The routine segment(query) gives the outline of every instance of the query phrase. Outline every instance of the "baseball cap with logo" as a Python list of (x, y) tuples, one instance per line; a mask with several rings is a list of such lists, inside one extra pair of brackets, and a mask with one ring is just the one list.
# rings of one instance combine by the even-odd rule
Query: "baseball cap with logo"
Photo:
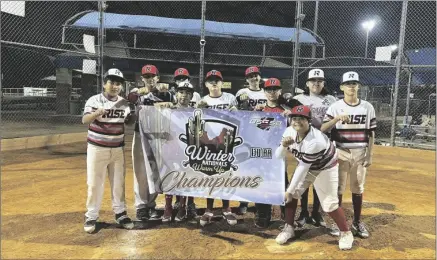
[(347, 82), (355, 82), (360, 83), (359, 78), (359, 77), (358, 73), (353, 71), (349, 71), (349, 72), (344, 73), (342, 79), (342, 83), (340, 84), (343, 84)]
[(142, 67), (141, 75), (142, 74), (143, 75), (147, 74), (158, 75), (159, 73), (159, 72), (156, 66), (152, 65), (146, 65)]
[(246, 78), (249, 74), (255, 73), (260, 74), (260, 71), (258, 67), (254, 66), (250, 67), (249, 67), (245, 70), (245, 74)]
[(303, 117), (309, 119), (307, 120), (311, 120), (312, 116), (311, 110), (308, 106), (300, 105), (298, 106), (296, 106), (291, 109), (291, 114), (290, 112), (289, 117)]
[(307, 81), (313, 79), (320, 79), (324, 80), (325, 79), (324, 75), (324, 71), (320, 69), (314, 69), (310, 70), (308, 74), (308, 78)]
[(208, 78), (212, 77), (216, 77), (223, 81), (223, 77), (220, 71), (214, 70), (212, 70), (208, 72), (205, 78), (205, 82)]
[(123, 73), (118, 69), (114, 68), (109, 69), (106, 73), (105, 72), (104, 78), (108, 78), (106, 77), (113, 78), (117, 78), (124, 82), (125, 80)]
[(269, 78), (269, 80), (268, 78), (266, 82), (265, 80), (264, 87), (266, 89), (277, 89), (281, 88), (281, 83), (279, 79), (275, 78)]
[(187, 90), (193, 92), (194, 92), (194, 88), (192, 84), (188, 82), (182, 82), (180, 83), (179, 83), (176, 90)]
[(188, 70), (184, 68), (179, 68), (177, 69), (176, 69), (174, 73), (174, 77), (175, 79), (179, 77), (186, 77), (190, 78), (190, 76)]

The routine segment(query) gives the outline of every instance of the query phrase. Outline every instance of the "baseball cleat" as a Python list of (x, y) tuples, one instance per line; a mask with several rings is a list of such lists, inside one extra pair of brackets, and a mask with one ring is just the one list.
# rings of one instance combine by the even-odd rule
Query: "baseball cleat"
[(337, 224), (334, 223), (334, 225), (333, 223), (330, 229), (330, 235), (335, 236), (340, 236), (340, 231), (337, 225)]
[(207, 225), (207, 224), (211, 223), (211, 220), (213, 216), (213, 213), (211, 212), (206, 212), (201, 216), (200, 221), (200, 225), (203, 226)]
[(231, 212), (223, 212), (223, 217), (227, 222), (228, 224), (232, 226), (237, 224), (237, 219), (235, 214)]
[(149, 210), (149, 220), (159, 220), (160, 218), (158, 211), (155, 208), (155, 207), (151, 208)]
[(170, 204), (170, 206), (166, 206), (164, 210), (164, 213), (162, 217), (162, 221), (163, 223), (170, 222), (171, 222), (172, 215), (173, 209)]
[(185, 206), (180, 206), (182, 207), (179, 207), (177, 214), (175, 218), (176, 223), (177, 222), (180, 222), (184, 220), (186, 218), (187, 214), (187, 210)]
[(123, 228), (128, 229), (132, 229), (134, 228), (134, 224), (132, 220), (128, 217), (126, 211), (123, 212), (115, 215), (116, 221), (116, 223), (122, 226)]
[(350, 250), (352, 247), (354, 239), (353, 235), (351, 231), (346, 231), (348, 232), (340, 232), (339, 247), (340, 250)]
[(307, 211), (301, 211), (301, 212), (298, 219), (296, 221), (298, 227), (303, 227), (306, 223), (310, 223), (311, 220), (309, 216), (309, 212)]
[(285, 244), (289, 239), (293, 238), (295, 234), (294, 232), (294, 228), (290, 225), (286, 223), (283, 230), (282, 231), (276, 238), (276, 242), (280, 245)]
[(358, 236), (365, 239), (369, 237), (369, 233), (365, 226), (363, 222), (361, 222), (361, 221), (357, 223), (353, 222), (351, 229), (352, 233), (356, 236)]
[(197, 213), (196, 206), (194, 203), (187, 205), (187, 218), (190, 219), (194, 219), (198, 217)]
[(312, 224), (315, 226), (320, 227), (326, 227), (326, 223), (321, 213), (319, 212), (315, 213), (313, 213), (310, 219)]
[(88, 233), (93, 233), (95, 231), (96, 227), (96, 220), (87, 219), (84, 224), (84, 231)]
[(150, 216), (149, 217), (149, 212), (147, 208), (139, 208), (141, 209), (137, 209), (136, 214), (136, 219), (140, 221), (146, 221), (148, 220)]

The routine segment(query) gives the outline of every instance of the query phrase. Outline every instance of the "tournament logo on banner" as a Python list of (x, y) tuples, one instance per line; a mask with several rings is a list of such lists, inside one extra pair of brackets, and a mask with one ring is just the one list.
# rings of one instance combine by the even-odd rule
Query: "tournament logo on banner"
[(275, 158), (274, 153), (281, 141), (282, 135), (286, 127), (286, 119), (277, 113), (199, 109), (160, 109), (145, 106), (140, 110), (139, 119), (145, 162), (150, 165), (148, 173), (149, 189), (153, 192), (198, 197), (215, 198), (282, 205), (285, 191), (285, 164), (283, 160)]

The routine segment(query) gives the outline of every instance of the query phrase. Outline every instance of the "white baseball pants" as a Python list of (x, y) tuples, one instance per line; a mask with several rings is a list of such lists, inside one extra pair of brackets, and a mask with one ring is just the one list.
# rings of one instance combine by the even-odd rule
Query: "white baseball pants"
[(307, 174), (303, 182), (299, 183), (292, 197), (296, 199), (301, 199), (301, 196), (310, 185), (313, 184), (319, 198), (321, 206), (324, 212), (331, 212), (335, 210), (339, 207), (338, 194), (338, 163), (337, 165), (329, 169), (324, 170), (318, 173), (312, 173), (310, 170)]
[(158, 195), (157, 193), (150, 194), (149, 191), (148, 179), (146, 169), (145, 163), (144, 154), (141, 141), (141, 134), (135, 130), (132, 145), (132, 158), (134, 177), (135, 206), (136, 209), (147, 208), (145, 207), (154, 208), (156, 205), (156, 199)]
[(122, 147), (112, 148), (102, 147), (91, 144), (88, 143), (87, 152), (87, 175), (88, 195), (86, 204), (87, 210), (86, 215), (87, 219), (94, 220), (98, 219), (104, 192), (105, 177), (107, 172), (109, 179), (111, 188), (112, 206), (114, 213), (118, 214), (126, 211), (125, 194), (125, 163), (124, 148)]
[(367, 168), (363, 166), (364, 160), (365, 160), (366, 148), (352, 149), (345, 150), (338, 148), (339, 174), (339, 183), (338, 194), (341, 195), (343, 194), (346, 188), (347, 181), (348, 175), (350, 180), (350, 189), (353, 194), (362, 194), (364, 191), (364, 186), (367, 172)]

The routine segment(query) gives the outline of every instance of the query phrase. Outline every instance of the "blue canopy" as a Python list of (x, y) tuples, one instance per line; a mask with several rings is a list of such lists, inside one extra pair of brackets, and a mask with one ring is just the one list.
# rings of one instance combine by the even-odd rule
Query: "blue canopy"
[(405, 53), (409, 60), (409, 65), (431, 65), (434, 67), (412, 67), (413, 74), (412, 80), (413, 84), (423, 85), (432, 84), (436, 84), (436, 48), (421, 48), (423, 49), (410, 50), (406, 50)]
[[(107, 29), (127, 29), (151, 32), (155, 32), (196, 36), (200, 36), (201, 23), (201, 19), (184, 19), (170, 18), (142, 15), (133, 15), (109, 13), (104, 13), (104, 27)], [(287, 41), (295, 41), (295, 28), (276, 27), (253, 24), (248, 24), (230, 23), (210, 21), (205, 20), (205, 35), (209, 36), (229, 38), (242, 37), (262, 40)], [(86, 14), (73, 23), (70, 27), (99, 28), (99, 12), (91, 12)], [(300, 29), (300, 35), (299, 42), (306, 44), (323, 44), (323, 41), (305, 29)]]

